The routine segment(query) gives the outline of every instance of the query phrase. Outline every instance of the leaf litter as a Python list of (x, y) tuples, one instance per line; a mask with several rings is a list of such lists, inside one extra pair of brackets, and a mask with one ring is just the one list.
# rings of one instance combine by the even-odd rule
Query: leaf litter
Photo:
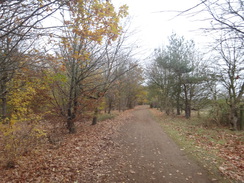
[(109, 175), (110, 177), (111, 163), (112, 161), (117, 158), (115, 153), (117, 146), (112, 140), (118, 134), (118, 129), (122, 124), (125, 121), (130, 118), (130, 112), (125, 111), (116, 118), (112, 120), (108, 120), (100, 122), (96, 126), (91, 126), (90, 123), (77, 123), (77, 134), (64, 134), (62, 143), (57, 147), (51, 144), (45, 144), (45, 146), (41, 148), (33, 149), (33, 151), (19, 158), (14, 169), (6, 169), (3, 167), (0, 168), (0, 178), (1, 182), (9, 182), (13, 183), (18, 182), (50, 182), (54, 183), (71, 182), (99, 182), (105, 182)]

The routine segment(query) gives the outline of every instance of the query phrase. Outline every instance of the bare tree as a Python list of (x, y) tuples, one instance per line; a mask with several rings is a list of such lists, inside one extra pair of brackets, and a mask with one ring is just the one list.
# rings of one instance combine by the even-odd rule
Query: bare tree
[(208, 21), (212, 24), (210, 28), (203, 27), (203, 31), (204, 30), (210, 33), (216, 33), (216, 45), (211, 48), (218, 51), (213, 53), (215, 56), (216, 52), (218, 60), (214, 64), (215, 66), (217, 62), (217, 66), (219, 71), (218, 75), (221, 79), (221, 82), (225, 88), (227, 93), (228, 93), (227, 102), (229, 106), (229, 120), (231, 124), (233, 129), (238, 130), (239, 113), (240, 101), (243, 96), (244, 85), (241, 79), (243, 74), (243, 57), (244, 35), (244, 0), (200, 0), (200, 2), (195, 6), (186, 10), (181, 12), (177, 15), (191, 15), (200, 14), (204, 12), (208, 16), (203, 19), (204, 21)]
[(243, 58), (244, 52), (243, 48), (239, 43), (232, 39), (226, 38), (223, 39), (226, 40), (221, 42), (216, 50), (219, 55), (216, 62), (219, 69), (219, 71), (218, 75), (220, 78), (220, 80), (226, 90), (228, 94), (226, 101), (229, 107), (229, 119), (231, 126), (234, 130), (238, 130), (240, 126), (238, 124), (240, 117), (239, 113), (240, 109), (240, 103), (242, 99), (244, 92), (244, 84), (243, 80), (244, 76), (244, 56)]
[[(65, 1), (59, 0), (50, 0), (40, 1), (36, 0), (30, 1), (20, 1), (14, 0), (12, 1), (1, 1), (0, 4), (0, 39), (1, 39), (9, 35), (14, 35), (18, 36), (23, 39), (23, 37), (28, 36), (29, 33), (34, 29), (40, 28), (40, 23), (48, 17), (52, 15), (57, 11), (63, 6), (66, 5)], [(23, 27), (26, 28), (24, 32), (20, 32), (18, 31), (23, 29)]]
[(241, 0), (202, 0), (202, 3), (205, 7), (205, 9), (209, 14), (211, 18), (210, 20), (212, 25), (212, 30), (218, 31), (225, 32), (225, 34), (229, 34), (232, 39), (234, 38), (238, 40), (244, 40), (244, 2)]

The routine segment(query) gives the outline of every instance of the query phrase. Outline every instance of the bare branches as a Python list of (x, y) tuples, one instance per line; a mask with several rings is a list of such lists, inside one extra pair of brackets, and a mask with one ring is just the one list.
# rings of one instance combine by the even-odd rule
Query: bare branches
[(212, 23), (214, 31), (215, 30), (220, 30), (225, 31), (232, 32), (237, 35), (242, 39), (244, 38), (244, 22), (243, 24), (244, 16), (244, 9), (239, 3), (242, 1), (233, 1), (225, 0), (224, 4), (223, 2), (218, 3), (219, 1), (212, 3), (207, 3), (209, 2), (204, 3), (206, 9), (216, 23)]
[(0, 39), (5, 37), (9, 35), (10, 34), (18, 34), (18, 30), (23, 27), (27, 26), (31, 28), (49, 16), (56, 12), (59, 7), (60, 6), (53, 6), (59, 1), (55, 0), (53, 1), (49, 1), (45, 4), (41, 4), (39, 3), (33, 4), (30, 2), (29, 4), (24, 2), (25, 1), (18, 1), (14, 3), (10, 4), (6, 3), (1, 4), (1, 9), (0, 13), (2, 18), (0, 22)]
[(209, 23), (210, 27), (204, 27), (200, 28), (205, 32), (212, 33), (220, 34), (218, 33), (229, 35), (229, 38), (244, 41), (244, 5), (243, 0), (199, 0), (195, 5), (184, 10), (170, 11), (165, 11), (153, 12), (156, 13), (175, 13), (175, 16), (171, 20), (181, 16), (185, 16), (192, 19), (194, 18), (194, 21), (198, 21), (205, 22)]

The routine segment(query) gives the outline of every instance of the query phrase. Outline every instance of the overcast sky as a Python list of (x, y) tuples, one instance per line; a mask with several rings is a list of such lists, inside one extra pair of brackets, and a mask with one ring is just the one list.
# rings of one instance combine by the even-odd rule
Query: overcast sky
[(208, 37), (204, 36), (199, 29), (207, 26), (207, 22), (194, 21), (199, 20), (203, 17), (182, 17), (184, 16), (174, 18), (177, 14), (176, 12), (172, 13), (168, 12), (173, 10), (180, 11), (185, 10), (189, 8), (194, 6), (199, 1), (189, 0), (149, 0), (114, 0), (112, 1), (116, 6), (126, 4), (129, 6), (129, 13), (132, 18), (131, 23), (131, 30), (136, 30), (137, 33), (132, 37), (138, 41), (138, 46), (146, 50), (147, 54), (154, 49), (159, 47), (164, 44), (167, 44), (167, 40), (170, 35), (174, 32), (179, 36), (183, 36), (187, 39), (193, 39), (196, 43), (198, 47), (203, 47), (208, 41)]

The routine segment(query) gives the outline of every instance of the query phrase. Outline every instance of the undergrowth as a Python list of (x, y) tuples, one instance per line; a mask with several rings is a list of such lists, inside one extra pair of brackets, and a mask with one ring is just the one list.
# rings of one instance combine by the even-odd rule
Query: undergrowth
[(119, 112), (118, 114), (116, 111), (109, 114), (107, 113), (100, 113), (98, 116), (98, 121), (103, 121), (111, 119), (114, 119), (117, 115), (118, 117)]

